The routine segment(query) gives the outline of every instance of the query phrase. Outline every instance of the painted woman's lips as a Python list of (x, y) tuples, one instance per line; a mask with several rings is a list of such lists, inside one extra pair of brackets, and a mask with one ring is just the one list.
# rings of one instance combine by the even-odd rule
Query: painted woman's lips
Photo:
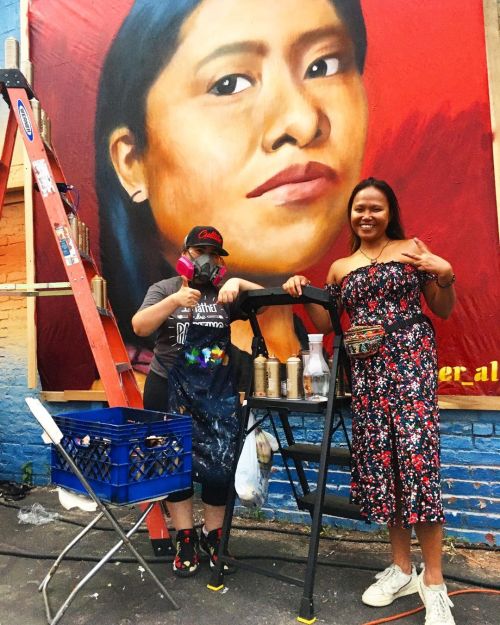
[[(290, 201), (300, 200), (302, 195), (314, 195), (332, 182), (336, 180), (337, 176), (334, 170), (330, 167), (321, 163), (312, 161), (305, 164), (299, 164), (293, 165), (283, 170), (260, 185), (251, 191), (245, 196), (248, 198), (255, 198), (275, 189), (282, 187), (288, 188), (283, 190), (285, 196), (290, 196)], [(293, 187), (297, 184), (297, 188)]]

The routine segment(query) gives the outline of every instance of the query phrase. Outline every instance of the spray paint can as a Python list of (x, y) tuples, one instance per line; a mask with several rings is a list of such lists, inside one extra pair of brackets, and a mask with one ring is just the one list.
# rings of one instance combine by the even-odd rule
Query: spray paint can
[(89, 239), (89, 230), (88, 226), (85, 225), (84, 232), (84, 252), (88, 257), (90, 248)]
[(97, 307), (104, 308), (103, 293), (103, 280), (101, 276), (95, 275), (91, 281), (91, 289), (93, 297)]
[(80, 219), (77, 220), (78, 226), (78, 248), (81, 254), (82, 253), (84, 252), (84, 243), (85, 235), (84, 231), (85, 225)]
[(102, 278), (102, 308), (106, 309), (108, 304), (107, 291), (107, 283), (106, 279)]
[(281, 398), (280, 370), (280, 362), (276, 357), (272, 356), (267, 359), (266, 366), (266, 375), (267, 381), (266, 392), (266, 396), (270, 398)]
[(286, 365), (287, 377), (287, 399), (301, 399), (301, 359), (295, 356), (291, 356), (287, 361)]
[(75, 214), (71, 213), (68, 215), (68, 219), (73, 240), (75, 244), (75, 247), (78, 247), (78, 219)]
[(83, 254), (88, 255), (89, 251), (89, 235), (88, 228), (84, 222), (80, 221), (79, 231), (80, 241), (80, 250)]
[(254, 371), (254, 395), (258, 397), (266, 397), (266, 364), (267, 360), (265, 356), (261, 354), (255, 358), (253, 363)]

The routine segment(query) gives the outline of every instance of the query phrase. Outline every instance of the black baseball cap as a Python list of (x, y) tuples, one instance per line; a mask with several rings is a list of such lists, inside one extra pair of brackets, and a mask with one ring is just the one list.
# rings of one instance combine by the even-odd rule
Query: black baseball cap
[(221, 256), (227, 256), (229, 255), (227, 251), (223, 249), (223, 237), (217, 229), (209, 226), (195, 226), (188, 234), (185, 239), (184, 244), (185, 248), (191, 247), (210, 246), (214, 247), (216, 252)]

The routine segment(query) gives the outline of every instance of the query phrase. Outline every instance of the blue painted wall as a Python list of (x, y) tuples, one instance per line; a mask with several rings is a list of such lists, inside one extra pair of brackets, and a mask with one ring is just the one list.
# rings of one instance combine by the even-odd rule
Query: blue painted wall
[[(22, 403), (23, 394), (26, 388), (26, 363), (21, 357), (12, 357), (12, 351), (8, 349), (7, 342), (10, 315), (3, 309), (0, 320), (0, 439), (0, 476), (4, 479), (11, 479), (19, 477), (22, 467), (31, 458), (38, 458), (40, 454), (40, 447), (36, 441), (36, 429), (32, 423), (28, 423)], [(4, 41), (8, 36), (13, 36), (19, 39), (19, 2), (15, 0), (0, 0), (0, 67), (4, 66)], [(4, 218), (0, 223), (0, 245), (6, 250), (5, 240), (11, 232), (6, 232), (5, 211)], [(5, 113), (7, 109), (2, 100), (2, 113), (0, 120), (6, 118)], [(4, 127), (2, 127), (2, 144)]]
[[(492, 545), (500, 545), (500, 413), (488, 411), (441, 410), (442, 478), (443, 496), (446, 514), (446, 534), (464, 540)], [(309, 514), (297, 510), (282, 460), (277, 454), (274, 463), (277, 470), (272, 475), (269, 498), (264, 511), (267, 517), (291, 521), (308, 522)], [(295, 440), (319, 443), (322, 437), (321, 420), (316, 417), (291, 417)], [(328, 493), (349, 496), (349, 469), (334, 467), (329, 472)], [(324, 524), (363, 530), (376, 530), (379, 526), (343, 519), (326, 518)], [(306, 471), (309, 479), (316, 480), (316, 465), (311, 464)], [(334, 434), (334, 443), (341, 445), (346, 444), (340, 431)], [(272, 431), (269, 425), (264, 428)]]
[(2, 43), (2, 63), (3, 61), (3, 42), (6, 37), (13, 36), (19, 39), (19, 0), (0, 0), (0, 40)]

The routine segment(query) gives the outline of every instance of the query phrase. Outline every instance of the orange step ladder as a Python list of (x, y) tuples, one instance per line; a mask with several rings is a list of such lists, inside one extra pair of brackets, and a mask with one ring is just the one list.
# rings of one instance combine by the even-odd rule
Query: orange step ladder
[[(109, 406), (143, 408), (143, 402), (126, 349), (110, 306), (105, 301), (102, 307), (97, 306), (91, 288), (91, 280), (100, 274), (90, 251), (86, 253), (80, 251), (68, 218), (72, 213), (75, 218), (72, 197), (67, 195), (71, 188), (67, 183), (53, 148), (45, 143), (40, 135), (30, 102), (35, 96), (23, 74), (18, 69), (0, 69), (0, 92), (9, 107), (9, 114), (0, 164), (0, 218), (5, 197), (17, 130), (22, 137), (32, 168), (37, 188), (40, 193), (77, 306), (104, 389)], [(161, 503), (156, 503), (146, 521), (155, 556), (174, 553)]]

